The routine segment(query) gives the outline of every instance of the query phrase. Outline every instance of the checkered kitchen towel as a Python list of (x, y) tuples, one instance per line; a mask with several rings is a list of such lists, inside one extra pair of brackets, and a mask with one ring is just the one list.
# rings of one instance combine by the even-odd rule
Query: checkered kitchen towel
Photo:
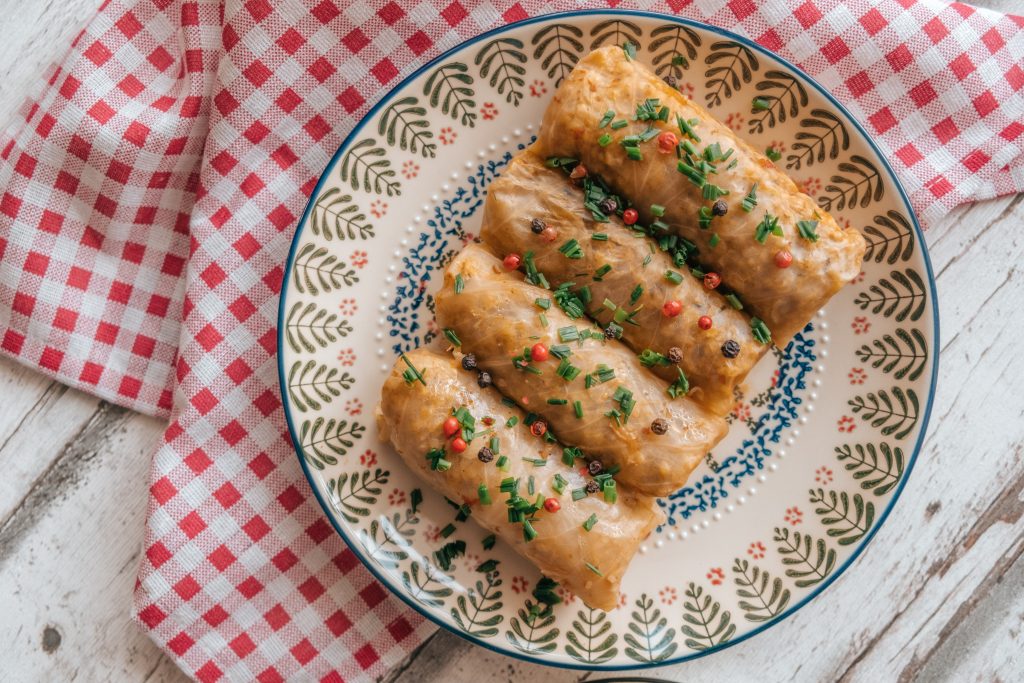
[[(287, 437), (277, 385), (274, 329), (284, 260), (295, 223), (319, 174), (346, 133), (384, 92), (428, 59), (485, 29), (548, 11), (578, 8), (575, 2), (435, 0), (197, 0), (112, 0), (103, 6), (0, 144), (0, 348), (11, 357), (111, 401), (171, 420), (153, 463), (144, 554), (135, 599), (136, 618), (185, 670), (200, 680), (364, 679), (379, 675), (422, 641), (432, 628), (377, 584), (333, 532), (309, 492)], [(937, 1), (891, 0), (669, 0), (641, 5), (737, 30), (797, 63), (844, 101), (894, 162), (925, 222), (964, 202), (1024, 190), (1024, 19)]]

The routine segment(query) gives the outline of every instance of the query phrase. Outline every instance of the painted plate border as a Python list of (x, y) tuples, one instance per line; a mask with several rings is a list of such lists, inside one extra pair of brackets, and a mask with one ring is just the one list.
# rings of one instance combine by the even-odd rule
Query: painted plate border
[[(316, 199), (328, 176), (327, 170), (333, 168), (367, 122), (386, 105), (392, 94), (457, 52), (491, 37), (513, 29), (538, 23), (584, 16), (639, 17), (658, 20), (707, 31), (741, 44), (780, 62), (800, 75), (851, 122), (859, 136), (873, 150), (896, 189), (911, 221), (923, 257), (931, 299), (935, 349), (941, 349), (938, 302), (933, 269), (922, 229), (904, 188), (885, 156), (858, 120), (825, 88), (795, 64), (744, 36), (710, 24), (658, 12), (609, 8), (577, 10), (539, 15), (491, 29), (456, 45), (418, 68), (397, 84), (374, 105), (345, 138), (329, 161), (312, 192), (300, 219), (287, 256), (279, 303), (277, 339), (279, 384), (286, 422), (293, 445), (299, 443), (286, 388), (286, 372), (281, 352), (286, 312), (284, 302), (297, 249)], [(296, 448), (296, 455), (312, 491), (332, 526), (372, 575), (410, 607), (436, 625), (485, 648), (506, 656), (555, 668), (610, 671), (643, 669), (666, 666), (697, 659), (725, 649), (754, 637), (791, 616), (821, 594), (855, 562), (883, 525), (897, 503), (914, 468), (926, 435), (936, 390), (940, 355), (938, 350), (933, 357), (928, 397), (920, 430), (904, 474), (887, 506), (849, 557), (811, 592), (772, 620), (722, 644), (712, 646), (705, 650), (646, 664), (593, 666), (551, 660), (493, 646), (487, 641), (457, 630), (420, 607), (368, 561), (355, 539), (350, 537), (329, 511), (329, 506), (317, 486), (308, 464)]]

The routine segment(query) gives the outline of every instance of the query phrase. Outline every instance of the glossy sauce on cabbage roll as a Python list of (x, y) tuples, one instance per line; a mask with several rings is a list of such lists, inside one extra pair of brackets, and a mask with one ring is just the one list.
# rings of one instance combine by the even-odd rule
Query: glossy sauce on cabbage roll
[[(432, 487), (450, 499), (471, 506), (470, 519), (502, 538), (547, 576), (566, 586), (590, 606), (610, 610), (617, 605), (620, 581), (642, 541), (665, 518), (654, 499), (621, 489), (614, 503), (607, 502), (600, 491), (573, 501), (572, 490), (584, 487), (589, 478), (561, 461), (562, 446), (534, 436), (524, 422), (525, 414), (517, 408), (504, 405), (497, 390), (478, 388), (476, 374), (462, 369), (451, 355), (419, 348), (406, 356), (425, 380), (407, 382), (403, 375), (408, 366), (400, 359), (384, 384), (376, 420), (383, 439), (391, 443), (406, 463)], [(527, 481), (532, 478), (535, 493), (558, 500), (561, 508), (551, 513), (542, 508), (529, 521), (537, 535), (526, 542), (522, 524), (508, 521), (507, 494), (501, 490), (502, 480), (519, 479), (519, 492), (527, 499)], [(443, 422), (461, 407), (474, 417), (478, 430), (484, 430), (485, 418), (493, 418), (492, 431), (471, 440), (464, 452), (455, 453), (442, 430)], [(481, 459), (479, 453), (496, 437), (500, 455), (508, 459), (500, 470), (497, 457)], [(433, 469), (428, 453), (441, 450), (448, 469)], [(485, 490), (491, 504), (481, 502), (481, 486)], [(508, 426), (509, 417), (517, 418), (515, 425)], [(558, 478), (566, 483), (558, 493)]]
[[(764, 320), (780, 347), (799, 331), (834, 294), (859, 273), (866, 242), (856, 229), (843, 229), (781, 170), (708, 112), (657, 77), (646, 65), (628, 57), (620, 46), (599, 48), (580, 60), (560, 86), (544, 116), (537, 145), (540, 155), (577, 158), (588, 172), (599, 174), (607, 183), (633, 202), (644, 225), (660, 219), (670, 229), (697, 245), (696, 261), (720, 275), (724, 283), (736, 292), (749, 311)], [(707, 218), (707, 229), (700, 228), (700, 209), (710, 210), (716, 200), (723, 200), (727, 213)], [(637, 159), (630, 158), (622, 141), (627, 135), (646, 138), (636, 143)], [(662, 133), (671, 134), (681, 147), (659, 148)], [(745, 211), (744, 200), (756, 183), (756, 203)], [(655, 216), (650, 206), (665, 206), (664, 216)], [(792, 260), (786, 268), (778, 266), (788, 252)], [(693, 156), (682, 147), (685, 141), (696, 151)], [(638, 121), (638, 106), (648, 110)], [(662, 107), (668, 107), (667, 116), (659, 117)], [(612, 126), (604, 121), (611, 111)], [(611, 127), (620, 120), (626, 125)]]
[[(543, 309), (537, 301), (551, 298), (552, 292), (524, 282), (520, 274), (507, 272), (501, 262), (478, 245), (470, 244), (450, 263), (436, 301), (436, 319), (462, 353), (474, 355), (478, 367), (490, 373), (497, 388), (525, 409), (538, 414), (561, 442), (580, 448), (590, 457), (599, 459), (605, 468), (617, 466), (616, 480), (649, 495), (665, 496), (681, 488), (692, 470), (727, 432), (726, 422), (684, 396), (670, 398), (664, 383), (642, 366), (636, 356), (618, 341), (605, 339), (602, 331), (584, 320), (571, 320), (555, 304)], [(551, 356), (542, 362), (527, 360), (535, 343), (551, 350)], [(564, 347), (564, 359), (556, 355)]]
[[(587, 314), (606, 326), (615, 314), (608, 302), (633, 313), (629, 322), (619, 325), (622, 341), (637, 354), (645, 353), (650, 370), (669, 383), (677, 382), (681, 368), (689, 385), (688, 396), (717, 414), (725, 414), (735, 405), (734, 390), (771, 345), (758, 342), (752, 334), (750, 317), (737, 310), (719, 293), (708, 289), (684, 267), (677, 267), (666, 253), (654, 247), (655, 242), (631, 230), (613, 213), (606, 222), (598, 222), (584, 204), (584, 195), (561, 170), (546, 167), (532, 147), (517, 155), (488, 189), (481, 234), (485, 246), (501, 259), (508, 253), (533, 254), (536, 267), (555, 288), (570, 282), (573, 296), (563, 308), (575, 313), (581, 302)], [(680, 314), (670, 318), (662, 314), (662, 306), (671, 299), (682, 303)], [(722, 346), (731, 339), (739, 345), (739, 353), (731, 358), (722, 353)], [(702, 329), (697, 322), (705, 315), (711, 320), (711, 329)], [(564, 252), (573, 239), (578, 244), (570, 259)], [(609, 268), (597, 281), (591, 275), (601, 268)], [(674, 346), (681, 357), (677, 362), (669, 361)], [(580, 298), (582, 288), (587, 288), (586, 304)]]

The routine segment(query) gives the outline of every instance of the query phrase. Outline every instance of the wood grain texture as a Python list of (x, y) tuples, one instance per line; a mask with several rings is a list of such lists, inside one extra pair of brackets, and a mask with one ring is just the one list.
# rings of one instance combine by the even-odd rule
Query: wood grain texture
[[(927, 234), (938, 282), (943, 331), (939, 386), (931, 426), (918, 464), (894, 512), (858, 561), (825, 593), (788, 620), (757, 637), (708, 658), (644, 673), (672, 680), (926, 680), (1024, 680), (1024, 466), (1024, 394), (1016, 385), (1024, 374), (1024, 339), (1018, 304), (1024, 296), (1024, 197), (1010, 197), (957, 210)], [(143, 528), (149, 460), (164, 427), (159, 421), (129, 413), (54, 383), (9, 361), (0, 360), (0, 469), (0, 641), (6, 645), (0, 680), (57, 680), (181, 681), (186, 679), (130, 620), (130, 604)], [(48, 64), (58, 59), (99, 0), (43, 0), (29, 3), (0, 0), (0, 121), (9, 121)], [(479, 648), (441, 630), (383, 679), (390, 682), (501, 680), (566, 682), (606, 676), (554, 670), (524, 663)], [(976, 4), (1006, 11), (1019, 10), (1019, 0), (988, 0)]]

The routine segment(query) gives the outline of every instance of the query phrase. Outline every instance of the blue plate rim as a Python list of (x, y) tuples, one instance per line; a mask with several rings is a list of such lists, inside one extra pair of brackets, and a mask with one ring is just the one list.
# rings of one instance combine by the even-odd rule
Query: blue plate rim
[[(664, 13), (641, 10), (603, 8), (576, 10), (544, 14), (496, 27), (459, 43), (422, 65), (389, 90), (360, 120), (340, 144), (317, 181), (299, 221), (289, 249), (280, 291), (277, 337), (279, 389), (288, 430), (296, 456), (313, 493), (333, 528), (372, 575), (411, 608), (437, 626), (491, 651), (523, 661), (561, 669), (607, 671), (649, 669), (692, 661), (741, 643), (786, 620), (824, 592), (855, 562), (887, 520), (899, 499), (912, 473), (926, 436), (937, 386), (940, 342), (939, 310), (934, 272), (921, 226), (901, 182), (882, 152), (860, 122), (824, 87), (797, 65), (746, 37), (710, 24)], [(314, 476), (296, 444), (300, 442), (292, 418), (286, 388), (286, 375), (281, 353), (286, 306), (285, 301), (295, 255), (313, 206), (328, 176), (346, 149), (366, 124), (400, 90), (423, 73), (455, 53), (492, 36), (532, 24), (582, 16), (629, 16), (660, 20), (710, 32), (745, 46), (778, 61), (801, 76), (843, 114), (872, 149), (899, 193), (911, 219), (925, 265), (931, 300), (935, 346), (928, 398), (919, 434), (904, 474), (886, 508), (848, 559), (811, 592), (775, 618), (728, 642), (659, 662), (597, 666), (550, 660), (496, 647), (485, 640), (460, 631), (436, 617), (403, 593), (369, 562), (361, 551), (357, 540), (349, 537), (331, 513), (328, 504), (315, 483)]]

